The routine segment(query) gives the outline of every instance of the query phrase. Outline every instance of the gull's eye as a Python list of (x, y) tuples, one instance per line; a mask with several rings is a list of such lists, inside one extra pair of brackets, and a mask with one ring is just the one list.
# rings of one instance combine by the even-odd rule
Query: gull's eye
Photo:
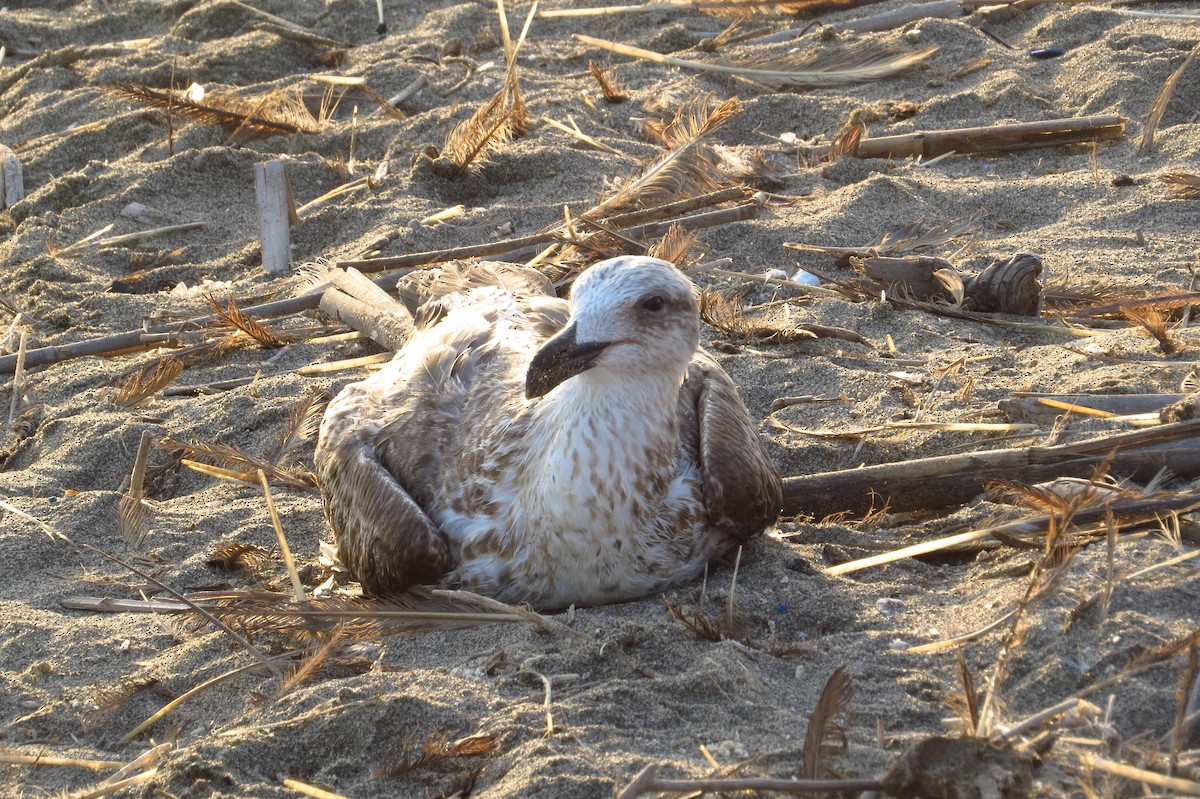
[(665, 305), (665, 300), (660, 295), (653, 295), (643, 299), (639, 303), (639, 307), (644, 310), (652, 312), (658, 312), (662, 310)]

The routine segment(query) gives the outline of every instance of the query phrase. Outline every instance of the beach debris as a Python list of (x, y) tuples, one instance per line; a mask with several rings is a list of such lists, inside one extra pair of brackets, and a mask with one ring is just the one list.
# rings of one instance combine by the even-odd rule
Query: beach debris
[(850, 258), (851, 265), (892, 293), (900, 291), (917, 301), (946, 300), (963, 309), (1040, 317), (1042, 302), (1042, 288), (1039, 278), (1042, 272), (1042, 259), (1032, 253), (1019, 253), (1009, 258), (997, 260), (976, 275), (965, 275), (946, 259), (931, 256)]
[(169, 119), (177, 111), (202, 124), (220, 125), (231, 133), (225, 144), (240, 144), (277, 135), (314, 134), (322, 130), (323, 124), (312, 116), (298, 92), (274, 89), (257, 98), (237, 96), (231, 92), (199, 92), (192, 90), (159, 89), (135, 82), (123, 82), (107, 87), (110, 93), (139, 104), (159, 110)]
[[(891, 136), (862, 138), (850, 153), (860, 158), (893, 158), (916, 157), (928, 159), (952, 153), (960, 155), (1018, 151), (1026, 149), (1118, 139), (1123, 135), (1125, 120), (1117, 115), (1095, 115), (1062, 119), (1002, 124), (937, 131), (925, 131)], [(828, 157), (834, 145), (830, 143), (807, 145), (799, 149), (800, 154), (814, 160)]]
[(1181, 64), (1166, 80), (1155, 97), (1149, 109), (1143, 127), (1143, 133), (1138, 145), (1138, 153), (1145, 154), (1154, 150), (1156, 132), (1172, 96), (1181, 78), (1200, 53), (1200, 43), (1197, 43), (1192, 49)]
[(972, 737), (957, 738), (934, 736), (922, 740), (907, 751), (890, 769), (882, 781), (882, 786), (887, 795), (901, 799), (920, 797), (927, 799), (1021, 799), (1029, 796), (1032, 788), (1031, 762), (1010, 744)]
[(1001, 449), (932, 457), (784, 478), (784, 516), (803, 513), (821, 517), (842, 512), (864, 513), (873, 502), (888, 501), (894, 510), (931, 509), (964, 503), (982, 492), (987, 483), (998, 479), (1034, 483), (1062, 476), (1089, 476), (1096, 465), (1112, 457), (1111, 471), (1128, 477), (1147, 476), (1165, 466), (1184, 479), (1200, 475), (1200, 449), (1196, 445), (1200, 432), (1200, 419), (1116, 433), (1068, 444)]
[(809, 88), (865, 82), (886, 78), (920, 63), (934, 55), (938, 48), (934, 46), (912, 51), (875, 46), (778, 57), (739, 64), (708, 62), (685, 59), (582, 34), (573, 34), (574, 38), (584, 44), (647, 61), (699, 71), (733, 75), (768, 88)]
[(24, 198), (23, 170), (20, 160), (10, 147), (0, 144), (0, 210), (11, 207)]
[(493, 97), (478, 107), (471, 116), (454, 127), (447, 136), (441, 150), (433, 155), (432, 169), (435, 174), (448, 179), (457, 179), (466, 173), (472, 165), (485, 163), (491, 155), (513, 139), (527, 132), (530, 124), (530, 117), (521, 93), (518, 77), (517, 58), (537, 10), (537, 1), (532, 4), (518, 39), (514, 42), (511, 38), (503, 0), (496, 0), (503, 46), (506, 58), (506, 71), (500, 88)]
[(263, 270), (274, 277), (290, 273), (291, 263), (290, 240), (290, 226), (296, 222), (297, 214), (283, 161), (279, 159), (254, 164), (255, 191), (260, 232), (262, 262)]
[(1168, 186), (1176, 196), (1187, 199), (1200, 199), (1200, 175), (1181, 172), (1172, 172), (1159, 175), (1161, 181)]
[(1048, 60), (1060, 57), (1066, 55), (1066, 50), (1062, 48), (1052, 47), (1050, 48), (1040, 48), (1029, 51), (1029, 54), (1032, 58), (1040, 60)]
[(837, 667), (830, 675), (815, 706), (809, 716), (803, 747), (803, 765), (801, 776), (806, 779), (828, 779), (839, 776), (828, 766), (827, 759), (844, 754), (848, 748), (848, 740), (841, 720), (850, 710), (850, 703), (853, 696), (853, 683), (848, 667), (844, 664)]
[(629, 98), (618, 86), (611, 70), (602, 69), (595, 61), (589, 59), (588, 65), (589, 71), (595, 79), (600, 88), (605, 101), (614, 104), (623, 102)]

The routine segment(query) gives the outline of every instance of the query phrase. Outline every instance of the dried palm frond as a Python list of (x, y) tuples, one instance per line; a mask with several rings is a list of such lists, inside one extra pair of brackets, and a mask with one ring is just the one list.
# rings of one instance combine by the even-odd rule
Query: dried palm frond
[(531, 121), (521, 93), (517, 73), (517, 56), (537, 9), (537, 2), (532, 5), (521, 33), (516, 43), (511, 40), (503, 0), (496, 0), (507, 66), (502, 85), (495, 95), (476, 109), (471, 116), (454, 127), (447, 136), (439, 156), (432, 164), (436, 174), (455, 180), (464, 174), (472, 165), (486, 163), (491, 153), (528, 131)]
[(701, 320), (729, 338), (739, 338), (760, 341), (776, 341), (791, 342), (812, 340), (818, 337), (816, 333), (801, 327), (785, 328), (760, 324), (746, 317), (734, 293), (705, 289), (699, 296), (699, 309)]
[(315, 476), (306, 470), (296, 467), (284, 467), (260, 457), (254, 456), (232, 446), (207, 442), (201, 439), (193, 439), (189, 444), (169, 438), (163, 440), (163, 446), (178, 453), (181, 458), (216, 467), (221, 470), (228, 470), (232, 477), (258, 486), (257, 471), (263, 470), (274, 484), (309, 490), (316, 486)]
[(603, 70), (593, 60), (589, 60), (588, 67), (600, 88), (604, 99), (610, 103), (617, 103), (624, 102), (628, 97), (617, 85), (612, 75), (612, 70)]
[(273, 698), (277, 700), (287, 695), (316, 676), (342, 641), (343, 637), (341, 629), (336, 627), (317, 647), (288, 669), (276, 690)]
[(317, 388), (307, 394), (291, 409), (286, 426), (279, 435), (275, 444), (268, 449), (278, 465), (286, 465), (295, 455), (296, 451), (311, 441), (316, 436), (329, 396), (323, 389)]
[(148, 678), (136, 679), (123, 677), (117, 684), (98, 688), (92, 702), (93, 708), (84, 713), (84, 731), (89, 734), (98, 730), (108, 717), (144, 689), (156, 686), (159, 682), (157, 678)]
[(499, 736), (495, 734), (476, 735), (453, 741), (448, 733), (430, 733), (419, 746), (413, 737), (401, 744), (399, 755), (394, 762), (379, 766), (372, 770), (373, 776), (378, 779), (397, 777), (410, 772), (432, 766), (441, 761), (457, 758), (478, 756), (490, 753), (496, 748)]
[(284, 346), (287, 342), (286, 337), (257, 322), (242, 312), (232, 298), (229, 299), (226, 307), (222, 308), (213, 297), (208, 296), (207, 301), (214, 312), (226, 326), (235, 328), (265, 347), (277, 348)]
[(670, 262), (681, 268), (694, 262), (696, 258), (695, 250), (699, 245), (699, 238), (694, 232), (688, 231), (677, 223), (673, 223), (661, 239), (653, 243), (647, 250), (647, 256), (663, 259)]
[(891, 76), (926, 60), (939, 50), (935, 45), (916, 51), (899, 50), (888, 47), (861, 47), (806, 54), (793, 54), (736, 64), (715, 63), (683, 59), (581, 34), (574, 34), (574, 38), (581, 42), (617, 53), (653, 62), (702, 71), (733, 75), (768, 88), (813, 88), (835, 86), (871, 81)]
[(271, 631), (302, 638), (331, 633), (337, 627), (347, 639), (371, 639), (386, 635), (407, 635), (439, 630), (464, 628), (490, 623), (529, 623), (570, 635), (576, 635), (552, 620), (533, 612), (510, 606), (464, 591), (432, 591), (419, 587), (386, 599), (337, 597), (309, 600), (303, 603), (293, 602), (292, 595), (273, 592), (242, 592), (232, 604), (206, 605), (205, 609), (218, 618), (230, 621), (236, 619), (239, 628), (251, 633)]
[(111, 93), (137, 103), (169, 113), (181, 112), (202, 124), (220, 125), (231, 132), (230, 143), (240, 143), (276, 135), (319, 132), (322, 126), (308, 111), (302, 99), (296, 94), (275, 90), (259, 98), (244, 98), (210, 93), (200, 100), (192, 99), (187, 92), (159, 89), (134, 82), (122, 82), (107, 88)]
[(256, 575), (260, 574), (271, 561), (270, 552), (261, 546), (237, 541), (231, 541), (218, 544), (211, 549), (206, 565), (228, 573), (235, 573), (241, 571), (247, 571)]
[(1200, 199), (1200, 175), (1180, 172), (1164, 173), (1158, 177), (1179, 197), (1187, 199)]
[(847, 155), (854, 155), (857, 151), (865, 130), (862, 124), (852, 123), (844, 126), (831, 140), (828, 151), (818, 156), (818, 161), (825, 162), (832, 162)]
[(177, 379), (183, 371), (184, 365), (181, 359), (173, 356), (161, 356), (142, 365), (123, 379), (115, 391), (110, 393), (109, 398), (114, 404), (123, 407), (134, 407)]
[(499, 92), (477, 109), (471, 116), (454, 127), (449, 134), (433, 167), (435, 172), (451, 179), (460, 177), (474, 164), (487, 163), (490, 153), (511, 142), (516, 134), (518, 114), (508, 102), (507, 90), (503, 87)]
[(1166, 315), (1157, 307), (1150, 305), (1126, 307), (1121, 311), (1125, 318), (1143, 327), (1158, 343), (1159, 350), (1165, 354), (1172, 354), (1178, 350), (1178, 344), (1171, 336)]
[(742, 109), (737, 97), (730, 98), (712, 107), (710, 96), (694, 101), (676, 115), (675, 119), (662, 133), (669, 151), (646, 167), (640, 176), (621, 185), (607, 197), (585, 213), (589, 218), (597, 219), (617, 211), (643, 205), (661, 203), (714, 190), (721, 185), (721, 173), (714, 164), (706, 146), (708, 138)]
[(845, 731), (837, 719), (847, 711), (853, 692), (851, 677), (844, 664), (835, 669), (827, 681), (816, 706), (810, 715), (803, 748), (803, 767), (802, 776), (806, 779), (819, 779), (838, 776), (823, 762), (826, 758), (844, 754), (848, 744)]

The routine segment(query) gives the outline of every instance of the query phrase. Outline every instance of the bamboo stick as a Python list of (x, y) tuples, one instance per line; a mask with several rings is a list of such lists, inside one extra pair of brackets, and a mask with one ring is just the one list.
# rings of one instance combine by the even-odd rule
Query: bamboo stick
[(1195, 439), (1200, 436), (1200, 420), (1191, 420), (1073, 443), (1047, 447), (1016, 448), (942, 456), (785, 478), (784, 483), (784, 515), (807, 514), (819, 517), (842, 512), (862, 513), (885, 502), (891, 511), (943, 507), (963, 503), (982, 491), (987, 482), (999, 479), (1038, 482), (1062, 476), (1089, 476), (1097, 464), (1113, 455), (1112, 471), (1127, 476), (1150, 476), (1164, 466), (1185, 479), (1200, 474), (1200, 448)]
[[(919, 156), (928, 159), (948, 153), (969, 154), (1003, 152), (1121, 138), (1126, 120), (1117, 115), (1095, 115), (1083, 117), (964, 128), (939, 131), (927, 131), (908, 134), (862, 139), (853, 153), (860, 158), (899, 158)], [(821, 144), (801, 148), (800, 153), (811, 159), (828, 157), (832, 144)]]

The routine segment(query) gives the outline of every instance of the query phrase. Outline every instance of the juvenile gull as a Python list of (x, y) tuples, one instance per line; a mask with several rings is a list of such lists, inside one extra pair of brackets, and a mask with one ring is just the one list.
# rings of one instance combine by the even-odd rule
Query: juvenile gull
[[(729, 375), (699, 347), (700, 320), (693, 285), (673, 264), (654, 258), (627, 255), (595, 264), (576, 279), (569, 302), (537, 291), (537, 273), (489, 267), (452, 287), (425, 286), (433, 295), (418, 309), (414, 336), (381, 371), (342, 390), (325, 411), (316, 453), (318, 475), (342, 560), (367, 593), (387, 595), (417, 584), (441, 583), (545, 609), (606, 603), (639, 597), (697, 577), (710, 559), (722, 556), (775, 521), (781, 506), (781, 483)], [(496, 285), (481, 287), (480, 273)]]

